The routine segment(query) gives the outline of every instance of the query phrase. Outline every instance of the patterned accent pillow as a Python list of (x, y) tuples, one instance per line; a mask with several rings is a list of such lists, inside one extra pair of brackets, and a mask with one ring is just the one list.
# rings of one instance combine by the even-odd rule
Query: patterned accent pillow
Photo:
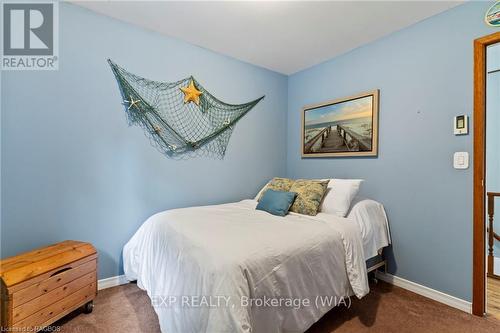
[(276, 191), (281, 191), (288, 192), (294, 182), (294, 180), (292, 179), (275, 177), (267, 184), (261, 192), (260, 196), (259, 196), (258, 200), (259, 202), (262, 198), (263, 194), (269, 189)]
[(297, 193), (297, 196), (290, 210), (291, 211), (296, 213), (314, 216), (318, 213), (321, 202), (326, 193), (329, 180), (323, 181), (298, 179), (300, 180), (296, 180), (288, 191)]

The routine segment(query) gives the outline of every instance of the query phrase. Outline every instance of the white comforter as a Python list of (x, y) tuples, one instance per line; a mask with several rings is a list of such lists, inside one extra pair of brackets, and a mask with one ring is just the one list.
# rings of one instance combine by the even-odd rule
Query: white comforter
[(391, 242), (388, 222), (384, 207), (382, 204), (376, 201), (368, 199), (357, 198), (352, 204), (352, 208), (347, 217), (357, 224), (361, 232), (361, 235), (363, 242), (364, 255), (367, 260), (379, 254), (382, 248), (388, 246)]
[(125, 246), (123, 252), (124, 268), (127, 279), (137, 281), (139, 287), (146, 290), (158, 315), (162, 332), (217, 332), (303, 332), (344, 297), (354, 295), (360, 298), (369, 292), (361, 234), (358, 225), (350, 220), (324, 214), (314, 217), (292, 214), (285, 217), (277, 217), (262, 211), (255, 210), (256, 200), (244, 200), (238, 203), (170, 210), (156, 214), (147, 220)]

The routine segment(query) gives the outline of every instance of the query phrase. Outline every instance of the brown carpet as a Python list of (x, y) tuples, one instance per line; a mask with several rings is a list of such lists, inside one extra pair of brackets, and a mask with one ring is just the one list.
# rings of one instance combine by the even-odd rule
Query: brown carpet
[[(476, 317), (413, 293), (382, 282), (371, 286), (371, 293), (361, 300), (354, 299), (350, 308), (340, 307), (333, 309), (307, 331), (307, 333), (350, 332), (426, 332), (451, 332), (455, 333), (466, 332), (500, 332), (500, 321), (491, 317), (483, 318)], [(100, 291), (95, 301), (94, 311), (90, 314), (84, 314), (77, 311), (54, 325), (62, 325), (60, 332), (159, 332), (158, 320), (147, 295), (134, 284), (129, 284)]]

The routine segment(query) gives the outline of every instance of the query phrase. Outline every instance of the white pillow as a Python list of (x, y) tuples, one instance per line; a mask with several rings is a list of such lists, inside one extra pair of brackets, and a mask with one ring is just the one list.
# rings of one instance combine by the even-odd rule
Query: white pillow
[(364, 180), (358, 179), (331, 179), (328, 184), (327, 191), (319, 210), (324, 213), (338, 215), (336, 216), (345, 217), (350, 208), (351, 203), (356, 196), (360, 188), (361, 182)]

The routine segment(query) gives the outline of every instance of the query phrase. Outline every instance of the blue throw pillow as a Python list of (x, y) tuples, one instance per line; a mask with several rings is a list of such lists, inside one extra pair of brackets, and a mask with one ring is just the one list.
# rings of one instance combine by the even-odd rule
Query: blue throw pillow
[(295, 199), (297, 194), (295, 192), (277, 191), (268, 189), (262, 196), (256, 208), (258, 210), (262, 210), (274, 215), (285, 216), (288, 212)]

